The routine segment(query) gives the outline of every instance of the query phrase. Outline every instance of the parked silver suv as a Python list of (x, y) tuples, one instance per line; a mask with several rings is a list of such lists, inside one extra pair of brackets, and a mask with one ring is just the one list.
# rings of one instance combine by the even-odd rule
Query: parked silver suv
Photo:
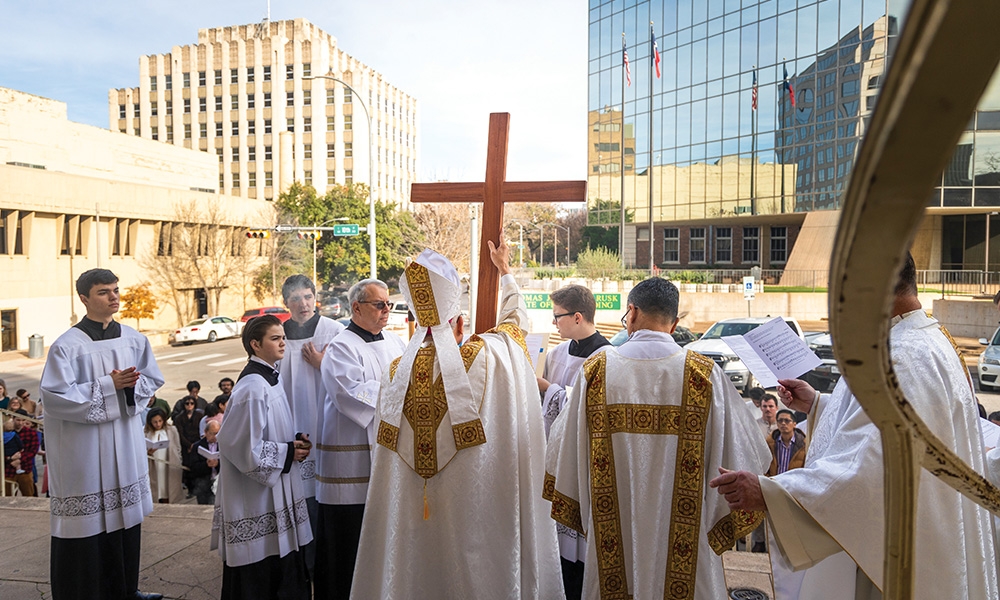
[[(742, 335), (773, 319), (775, 317), (764, 317), (762, 318), (743, 318), (725, 319), (714, 324), (697, 340), (688, 344), (685, 348), (699, 353), (715, 361), (736, 388), (742, 393), (758, 384), (746, 366), (732, 349), (721, 338), (727, 336)], [(804, 340), (803, 333), (796, 319), (783, 316), (784, 320), (797, 336)]]

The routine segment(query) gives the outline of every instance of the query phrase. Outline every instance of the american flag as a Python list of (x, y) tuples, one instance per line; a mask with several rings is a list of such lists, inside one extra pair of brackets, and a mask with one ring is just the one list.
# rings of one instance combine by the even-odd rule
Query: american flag
[(755, 69), (753, 73), (752, 91), (751, 98), (751, 102), (752, 110), (756, 111), (758, 106), (758, 89), (757, 74)]
[(627, 86), (631, 86), (631, 77), (629, 61), (626, 45), (626, 40), (623, 34), (622, 42), (623, 60), (623, 69), (624, 67), (627, 82)]
[(658, 51), (655, 35), (651, 25), (652, 56), (654, 61), (656, 78), (661, 78), (660, 55)]

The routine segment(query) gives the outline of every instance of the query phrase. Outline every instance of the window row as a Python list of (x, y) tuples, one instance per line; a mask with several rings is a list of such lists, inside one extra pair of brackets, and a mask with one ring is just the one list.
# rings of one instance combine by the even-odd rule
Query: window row
[[(692, 227), (687, 230), (687, 264), (725, 264), (734, 262), (733, 227)], [(760, 227), (742, 227), (742, 264), (760, 264)], [(770, 226), (769, 255), (771, 264), (786, 262), (788, 253), (788, 233), (786, 227)], [(663, 228), (663, 245), (662, 262), (669, 264), (679, 264), (681, 260), (681, 229), (674, 227)]]

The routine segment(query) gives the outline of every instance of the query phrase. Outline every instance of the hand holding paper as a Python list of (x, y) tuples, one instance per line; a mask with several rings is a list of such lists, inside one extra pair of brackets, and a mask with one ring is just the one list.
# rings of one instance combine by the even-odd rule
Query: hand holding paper
[(776, 387), (779, 379), (794, 379), (820, 365), (822, 361), (809, 349), (804, 340), (797, 336), (781, 317), (777, 317), (741, 336), (727, 336), (722, 338), (740, 358), (764, 388)]

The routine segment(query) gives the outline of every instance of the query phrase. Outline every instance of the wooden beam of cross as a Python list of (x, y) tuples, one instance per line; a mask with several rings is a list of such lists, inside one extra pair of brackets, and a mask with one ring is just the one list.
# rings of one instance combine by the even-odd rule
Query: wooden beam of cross
[(484, 203), (483, 212), (479, 270), (479, 284), (476, 320), (476, 334), (494, 327), (496, 322), (499, 280), (499, 275), (491, 260), (487, 242), (492, 239), (497, 246), (504, 242), (503, 227), (504, 204), (508, 202), (586, 202), (587, 181), (509, 182), (505, 181), (510, 113), (491, 113), (490, 120), (485, 183), (433, 183), (411, 184), (411, 202)]

